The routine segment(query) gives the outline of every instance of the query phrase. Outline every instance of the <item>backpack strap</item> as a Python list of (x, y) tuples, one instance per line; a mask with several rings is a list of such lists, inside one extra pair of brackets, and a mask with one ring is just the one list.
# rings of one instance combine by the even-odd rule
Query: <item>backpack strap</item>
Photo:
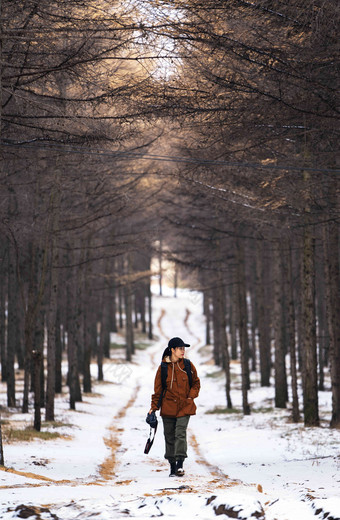
[(168, 365), (167, 363), (162, 361), (161, 364), (161, 374), (162, 392), (160, 396), (157, 406), (159, 409), (166, 391), (166, 384), (168, 369)]
[(163, 391), (165, 390), (167, 385), (166, 385), (168, 370), (168, 363), (167, 363), (163, 361), (161, 363), (161, 379)]
[(190, 389), (192, 386), (192, 378), (191, 363), (189, 359), (184, 358), (184, 367), (188, 377)]

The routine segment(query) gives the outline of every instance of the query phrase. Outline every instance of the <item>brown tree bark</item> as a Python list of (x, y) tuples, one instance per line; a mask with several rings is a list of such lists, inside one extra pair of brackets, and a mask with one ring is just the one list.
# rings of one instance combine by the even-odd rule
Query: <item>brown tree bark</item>
[(219, 285), (217, 289), (217, 293), (219, 318), (219, 336), (221, 349), (222, 361), (222, 365), (224, 369), (226, 381), (225, 386), (227, 406), (228, 409), (232, 409), (231, 390), (230, 358), (229, 351), (227, 334), (226, 329), (226, 305), (225, 288), (221, 278)]
[(326, 294), (328, 322), (328, 326), (330, 335), (330, 369), (332, 389), (332, 416), (330, 426), (334, 428), (340, 428), (340, 296), (339, 289), (340, 285), (339, 262), (339, 227), (337, 222), (332, 221), (325, 225), (324, 234), (325, 262), (326, 286)]
[(4, 466), (5, 464), (3, 448), (2, 431), (2, 426), (1, 421), (2, 423), (1, 417), (1, 413), (0, 416), (0, 466)]
[(57, 310), (56, 318), (55, 333), (56, 348), (55, 367), (55, 393), (62, 393), (62, 347), (61, 328), (60, 309), (58, 305)]
[(238, 306), (238, 297), (237, 284), (233, 283), (230, 287), (229, 298), (229, 320), (230, 324), (231, 346), (231, 357), (234, 361), (238, 359), (237, 336), (237, 328), (238, 316), (237, 312)]
[(77, 276), (74, 275), (69, 281), (67, 288), (67, 346), (68, 368), (68, 379), (70, 408), (75, 410), (75, 403), (82, 400), (80, 387), (78, 361), (78, 337), (79, 331), (77, 325), (77, 321), (78, 317), (74, 314), (77, 313), (76, 297), (77, 289), (76, 287)]
[(6, 239), (2, 236), (0, 247), (0, 256), (1, 260), (0, 269), (0, 351), (1, 373), (1, 381), (5, 383), (6, 377), (6, 330), (7, 326), (6, 319), (6, 299), (7, 293), (6, 286), (8, 269), (8, 265), (7, 254), (8, 243)]
[(210, 346), (211, 342), (211, 338), (210, 327), (211, 319), (210, 302), (210, 298), (209, 291), (204, 289), (203, 294), (203, 311), (206, 319), (205, 336), (205, 344)]
[(304, 420), (305, 426), (319, 426), (318, 400), (317, 361), (316, 333), (315, 310), (315, 276), (314, 253), (314, 238), (309, 220), (306, 217), (303, 239), (303, 264), (302, 287), (303, 309), (303, 334), (304, 338), (303, 345), (303, 388), (304, 410)]
[(152, 312), (152, 300), (151, 281), (151, 276), (148, 281), (147, 291), (148, 291), (147, 297), (148, 301), (148, 339), (152, 340), (153, 338), (153, 331)]
[(145, 335), (147, 331), (146, 324), (146, 291), (145, 282), (143, 282), (141, 288), (141, 292), (140, 307), (141, 317), (142, 331)]
[(119, 319), (119, 328), (122, 329), (124, 325), (123, 322), (123, 290), (121, 286), (118, 291), (118, 301)]
[(288, 238), (285, 242), (286, 252), (284, 263), (285, 277), (287, 281), (287, 306), (288, 310), (287, 317), (288, 334), (289, 342), (290, 365), (292, 396), (292, 418), (293, 422), (298, 422), (300, 419), (298, 393), (297, 370), (296, 348), (295, 329), (295, 308), (294, 301), (293, 280), (292, 257), (292, 251), (291, 242)]
[(249, 371), (249, 344), (247, 328), (247, 308), (246, 297), (245, 274), (245, 268), (244, 245), (242, 239), (236, 238), (235, 242), (236, 250), (236, 261), (237, 265), (236, 270), (236, 279), (238, 294), (238, 307), (239, 327), (239, 331), (241, 354), (242, 389), (242, 403), (244, 416), (250, 414), (250, 407), (248, 401), (248, 390), (250, 386)]
[(266, 274), (267, 273), (264, 255), (264, 246), (263, 241), (258, 241), (256, 245), (256, 292), (258, 311), (258, 334), (260, 361), (260, 370), (261, 386), (270, 386), (271, 357), (270, 338), (270, 321), (268, 315), (268, 303), (265, 294), (265, 284), (267, 283)]
[(258, 313), (257, 302), (255, 294), (254, 280), (252, 280), (250, 290), (250, 301), (251, 309), (250, 313), (251, 317), (251, 363), (252, 371), (257, 372), (257, 353), (256, 338), (256, 334), (258, 319)]
[(103, 381), (104, 377), (103, 376), (103, 369), (104, 349), (104, 334), (101, 333), (101, 328), (100, 330), (99, 339), (97, 347), (97, 361), (98, 377), (98, 381)]
[(91, 299), (91, 293), (88, 282), (88, 278), (87, 273), (85, 273), (84, 288), (85, 300), (83, 306), (83, 313), (82, 317), (83, 321), (83, 327), (84, 335), (83, 339), (84, 343), (83, 350), (83, 391), (89, 393), (92, 391), (91, 368), (91, 363), (92, 345), (93, 337), (92, 339), (91, 329), (93, 325), (93, 319), (91, 307), (92, 302)]
[(222, 349), (221, 327), (220, 323), (221, 317), (221, 312), (219, 299), (218, 294), (218, 288), (213, 290), (213, 295), (212, 300), (213, 308), (212, 312), (213, 318), (213, 352), (214, 362), (216, 366), (221, 366), (222, 356), (221, 357)]
[(42, 353), (38, 350), (32, 350), (31, 355), (32, 360), (33, 364), (33, 372), (34, 384), (33, 382), (34, 390), (34, 428), (37, 432), (41, 430), (41, 403), (40, 399), (41, 391), (41, 375), (40, 373), (41, 369)]
[[(45, 406), (45, 381), (44, 358), (44, 352), (45, 330), (45, 306), (41, 305), (36, 319), (34, 332), (33, 339), (33, 349), (40, 352), (40, 406), (43, 407)], [(34, 364), (32, 360), (32, 367), (31, 387), (34, 392), (35, 379), (34, 381)]]
[(102, 346), (103, 354), (104, 357), (110, 359), (110, 325), (109, 302), (107, 298), (108, 297), (104, 297), (104, 303), (101, 312), (101, 321), (100, 338), (100, 342)]
[[(317, 328), (317, 336), (318, 358), (318, 390), (323, 391), (325, 390), (325, 379), (324, 375), (325, 359), (325, 353), (327, 346), (326, 335), (328, 334), (327, 319), (326, 302), (327, 298), (326, 293), (325, 282), (326, 274), (324, 265), (325, 259), (324, 255), (320, 252), (316, 259), (316, 291), (317, 297), (316, 306), (317, 320), (316, 318)], [(322, 249), (325, 249), (323, 245), (322, 243)]]
[(54, 406), (56, 382), (56, 368), (57, 332), (56, 328), (57, 324), (58, 300), (58, 293), (59, 271), (58, 272), (59, 257), (58, 236), (59, 230), (60, 196), (59, 187), (55, 187), (55, 196), (52, 209), (53, 214), (52, 221), (52, 228), (51, 232), (52, 236), (51, 245), (51, 265), (50, 290), (49, 305), (47, 313), (48, 330), (47, 333), (47, 374), (46, 397), (46, 405), (45, 416), (47, 421), (54, 421)]
[(7, 344), (6, 367), (7, 400), (7, 407), (16, 407), (15, 392), (15, 374), (14, 370), (15, 352), (15, 334), (17, 310), (16, 302), (18, 295), (18, 284), (14, 262), (14, 249), (8, 238), (8, 278), (7, 297), (8, 301), (7, 318)]
[(285, 347), (283, 335), (283, 329), (284, 325), (283, 320), (283, 293), (284, 289), (283, 285), (282, 250), (277, 242), (274, 243), (274, 253), (273, 257), (274, 267), (273, 271), (274, 277), (274, 312), (273, 316), (274, 330), (275, 354), (275, 360), (274, 364), (275, 372), (275, 406), (279, 408), (286, 408), (286, 402), (288, 399), (285, 357)]

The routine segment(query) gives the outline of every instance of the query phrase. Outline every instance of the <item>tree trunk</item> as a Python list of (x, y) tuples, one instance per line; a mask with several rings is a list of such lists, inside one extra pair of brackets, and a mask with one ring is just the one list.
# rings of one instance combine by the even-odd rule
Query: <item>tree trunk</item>
[(289, 342), (290, 364), (292, 395), (292, 418), (293, 422), (298, 422), (300, 418), (297, 382), (297, 370), (295, 328), (295, 310), (294, 301), (293, 278), (291, 243), (289, 239), (286, 242), (287, 255), (284, 264), (284, 269), (286, 270), (287, 290), (287, 297), (288, 317), (287, 321)]
[(61, 329), (60, 310), (57, 306), (56, 323), (55, 329), (56, 347), (55, 370), (55, 393), (62, 393), (62, 350)]
[(92, 319), (91, 314), (91, 298), (88, 285), (85, 279), (85, 287), (84, 291), (85, 297), (85, 301), (83, 307), (83, 327), (84, 335), (83, 339), (84, 343), (83, 352), (83, 391), (89, 394), (92, 390), (91, 371), (91, 354), (92, 350), (91, 345), (92, 341), (91, 332)]
[(282, 251), (278, 243), (275, 243), (274, 248), (274, 255), (273, 259), (274, 265), (274, 313), (273, 317), (274, 327), (275, 355), (275, 360), (274, 364), (275, 368), (275, 407), (280, 408), (286, 408), (286, 403), (288, 399), (285, 357), (285, 348), (283, 334), (283, 292), (282, 255)]
[(54, 208), (54, 213), (51, 248), (51, 268), (50, 291), (49, 305), (47, 319), (48, 323), (47, 340), (47, 375), (46, 398), (46, 414), (45, 416), (47, 421), (54, 421), (54, 406), (56, 382), (56, 356), (57, 332), (56, 328), (57, 324), (58, 296), (58, 281), (59, 273), (57, 268), (59, 263), (59, 251), (58, 247), (57, 236), (59, 225), (59, 212), (60, 202), (59, 197), (56, 197)]
[(327, 314), (328, 316), (328, 325), (330, 337), (330, 369), (332, 389), (332, 416), (330, 426), (334, 428), (340, 428), (340, 317), (340, 298), (339, 289), (340, 285), (339, 264), (339, 227), (337, 222), (329, 222), (324, 233), (325, 261)]
[(97, 357), (98, 377), (98, 381), (103, 381), (103, 363), (104, 353), (103, 355), (104, 349), (104, 344), (103, 346), (104, 337), (100, 329), (99, 342), (98, 340), (97, 353)]
[(221, 338), (221, 324), (220, 326), (221, 312), (219, 307), (218, 286), (213, 291), (213, 295), (212, 299), (213, 305), (213, 312), (212, 310), (213, 318), (213, 352), (214, 362), (216, 366), (221, 366), (221, 353), (222, 349)]
[(238, 298), (237, 283), (230, 284), (229, 313), (230, 332), (231, 338), (231, 357), (234, 361), (238, 359), (237, 325), (238, 318), (237, 314), (238, 304)]
[(318, 357), (318, 390), (323, 391), (325, 390), (324, 379), (324, 353), (326, 349), (326, 331), (328, 331), (327, 322), (326, 302), (327, 298), (325, 288), (325, 278), (326, 274), (324, 266), (325, 258), (324, 254), (322, 258), (318, 255), (320, 257), (315, 260), (319, 260), (316, 265), (316, 289), (317, 299), (316, 303), (317, 317), (316, 321), (317, 325), (317, 335)]
[(304, 409), (304, 422), (305, 426), (319, 426), (318, 401), (317, 360), (316, 335), (315, 310), (315, 277), (314, 254), (314, 238), (307, 218), (305, 224), (303, 240), (303, 266), (302, 287), (303, 309), (303, 333), (304, 337), (303, 346), (303, 387)]
[(151, 282), (151, 278), (149, 278), (148, 283), (148, 339), (152, 340), (153, 338), (153, 334), (152, 315), (152, 301)]
[(261, 386), (270, 386), (271, 355), (270, 342), (270, 328), (268, 316), (268, 303), (265, 296), (266, 270), (263, 241), (257, 242), (256, 253), (256, 292), (258, 312), (258, 336), (260, 360), (260, 368)]
[(140, 304), (140, 288), (139, 284), (137, 284), (134, 293), (134, 327), (137, 331), (138, 330), (139, 324)]
[(258, 319), (257, 316), (258, 312), (257, 309), (257, 305), (254, 285), (253, 287), (253, 283), (250, 291), (251, 303), (251, 345), (252, 371), (256, 372), (257, 368), (257, 359), (256, 338), (257, 323)]
[(32, 350), (31, 355), (32, 360), (34, 369), (33, 368), (34, 380), (34, 428), (37, 432), (41, 430), (41, 404), (40, 400), (41, 390), (41, 376), (40, 372), (41, 368), (42, 354), (39, 350)]
[(104, 358), (110, 358), (110, 319), (108, 306), (107, 301), (105, 296), (104, 298), (104, 304), (102, 310), (101, 322), (100, 335), (100, 342), (102, 346), (103, 354)]
[(77, 400), (76, 381), (78, 377), (77, 354), (77, 346), (74, 340), (74, 335), (68, 329), (68, 346), (67, 344), (68, 350), (68, 377), (69, 393), (69, 397), (70, 409), (75, 410), (76, 408), (75, 404)]
[(220, 330), (219, 333), (220, 343), (222, 358), (222, 363), (225, 373), (226, 381), (225, 388), (226, 392), (227, 408), (230, 409), (232, 408), (232, 404), (230, 392), (231, 388), (230, 361), (228, 346), (228, 342), (226, 330), (226, 307), (225, 288), (221, 279), (217, 291), (218, 310), (220, 317), (219, 322), (219, 326)]
[[(44, 359), (44, 351), (45, 329), (45, 310), (41, 307), (38, 313), (34, 331), (33, 348), (41, 353), (40, 360), (40, 406), (43, 407), (45, 406), (45, 382)], [(34, 375), (32, 375), (32, 385), (34, 388)], [(32, 367), (33, 373), (34, 371), (34, 367)]]
[(0, 415), (0, 466), (5, 466), (4, 456), (3, 449), (2, 432), (2, 424), (1, 413)]
[(122, 329), (123, 327), (123, 289), (120, 287), (118, 291), (118, 300), (119, 318), (119, 328)]
[(13, 248), (8, 238), (8, 290), (7, 329), (7, 345), (6, 368), (7, 400), (7, 407), (16, 407), (15, 394), (15, 374), (14, 370), (15, 352), (15, 333), (17, 309), (16, 301), (18, 296), (18, 285), (14, 263)]
[[(96, 334), (93, 338), (93, 326), (96, 332), (96, 324), (94, 319), (93, 304), (93, 296), (90, 281), (92, 277), (92, 263), (88, 263), (89, 257), (89, 247), (91, 244), (91, 240), (89, 236), (87, 244), (85, 256), (86, 261), (84, 269), (84, 274), (82, 282), (83, 286), (84, 301), (83, 302), (81, 320), (82, 318), (83, 342), (83, 391), (89, 393), (92, 391), (91, 366), (92, 344), (96, 349)], [(114, 319), (114, 323), (116, 326), (115, 317), (115, 310), (114, 312), (114, 316), (110, 318)]]
[(205, 337), (206, 335), (206, 342), (205, 340), (206, 345), (210, 345), (211, 344), (210, 331), (210, 324), (211, 318), (210, 313), (211, 315), (210, 308), (210, 298), (208, 290), (204, 290), (203, 295), (203, 308), (204, 314), (206, 318), (206, 332)]
[(1, 254), (2, 264), (0, 267), (0, 351), (1, 373), (1, 379), (3, 383), (6, 379), (6, 326), (7, 328), (6, 319), (6, 279), (7, 269), (5, 269), (5, 262), (7, 259), (7, 253), (5, 245), (7, 245), (7, 241), (3, 240), (0, 246), (1, 250)]
[(177, 298), (177, 294), (178, 280), (178, 267), (176, 262), (175, 261), (174, 270), (174, 297)]
[(113, 332), (117, 332), (118, 328), (117, 327), (117, 322), (116, 311), (117, 313), (116, 304), (116, 289), (115, 284), (114, 284), (110, 292), (110, 301), (109, 305), (110, 313), (110, 330)]
[(128, 283), (124, 289), (125, 310), (126, 320), (125, 327), (126, 349), (126, 360), (131, 362), (133, 352), (134, 332), (133, 332), (132, 309), (132, 297), (130, 284)]
[(74, 410), (76, 401), (81, 401), (81, 396), (78, 365), (78, 351), (77, 336), (78, 332), (77, 327), (77, 316), (74, 315), (74, 310), (75, 308), (77, 313), (77, 307), (75, 302), (76, 296), (76, 287), (74, 287), (76, 281), (75, 277), (69, 281), (67, 292), (68, 292), (67, 299), (67, 305), (68, 309), (67, 316), (68, 321), (67, 326), (67, 343), (68, 365), (68, 381), (70, 396), (70, 408)]
[(141, 290), (141, 314), (142, 332), (145, 333), (146, 333), (146, 307), (145, 303), (146, 298), (145, 289), (145, 284), (143, 283)]
[(162, 286), (163, 278), (162, 259), (162, 239), (160, 239), (159, 242), (159, 251), (158, 255), (159, 267), (159, 295), (162, 296)]
[(250, 415), (250, 407), (248, 401), (248, 390), (250, 386), (249, 371), (249, 344), (247, 328), (247, 324), (248, 320), (247, 315), (246, 289), (245, 284), (245, 269), (244, 246), (241, 238), (236, 238), (235, 244), (236, 246), (236, 260), (237, 266), (236, 271), (237, 275), (238, 303), (239, 331), (240, 338), (241, 358), (242, 386), (242, 397), (243, 411), (244, 415)]
[(17, 317), (15, 335), (15, 351), (18, 367), (21, 371), (24, 367), (24, 340), (23, 327), (24, 315), (22, 303), (21, 298), (17, 298)]

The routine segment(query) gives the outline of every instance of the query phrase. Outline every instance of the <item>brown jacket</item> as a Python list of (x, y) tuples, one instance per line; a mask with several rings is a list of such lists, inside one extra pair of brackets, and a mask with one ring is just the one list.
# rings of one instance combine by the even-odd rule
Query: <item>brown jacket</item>
[[(196, 406), (193, 400), (198, 396), (200, 388), (200, 383), (195, 366), (191, 362), (192, 380), (192, 386), (190, 388), (187, 374), (184, 367), (183, 359), (173, 364), (168, 356), (162, 360), (168, 363), (167, 384), (166, 390), (162, 400), (160, 415), (170, 417), (181, 417), (187, 415), (195, 415), (196, 411)], [(158, 402), (162, 392), (161, 371), (161, 366), (159, 366), (155, 377), (154, 390), (151, 400), (151, 407), (153, 411), (158, 410)]]

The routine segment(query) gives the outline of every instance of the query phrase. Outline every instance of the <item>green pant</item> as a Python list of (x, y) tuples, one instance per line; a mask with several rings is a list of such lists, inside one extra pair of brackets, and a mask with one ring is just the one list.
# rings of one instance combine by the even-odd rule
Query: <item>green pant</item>
[(167, 417), (162, 417), (163, 423), (165, 442), (165, 453), (164, 457), (171, 463), (177, 460), (184, 460), (187, 456), (187, 445), (186, 432), (190, 417), (189, 415), (177, 418)]

